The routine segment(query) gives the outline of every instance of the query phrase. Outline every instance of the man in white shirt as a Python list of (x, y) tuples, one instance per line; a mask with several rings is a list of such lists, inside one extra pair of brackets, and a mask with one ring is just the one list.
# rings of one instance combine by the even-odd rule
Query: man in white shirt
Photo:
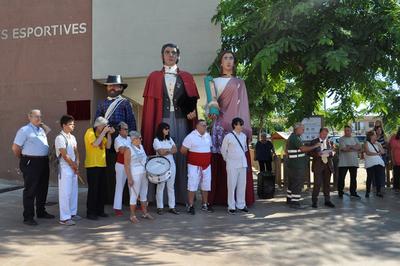
[(204, 211), (213, 212), (213, 210), (208, 202), (208, 193), (211, 189), (211, 147), (212, 143), (210, 135), (206, 132), (207, 125), (205, 120), (199, 120), (196, 124), (196, 129), (184, 138), (180, 152), (187, 157), (188, 183), (187, 187), (188, 191), (188, 213), (195, 215), (195, 210), (193, 205), (194, 201), (194, 197), (200, 183), (202, 194), (202, 210)]
[(114, 143), (114, 148), (117, 153), (117, 157), (115, 166), (116, 180), (115, 188), (114, 201), (113, 207), (116, 216), (123, 216), (122, 207), (122, 202), (124, 187), (126, 183), (127, 177), (124, 167), (124, 152), (131, 144), (131, 140), (128, 136), (128, 132), (129, 128), (127, 123), (121, 121), (118, 125), (119, 133), (118, 137), (115, 138)]
[(338, 169), (339, 173), (338, 180), (338, 192), (339, 198), (343, 198), (345, 182), (345, 178), (348, 170), (350, 174), (350, 196), (353, 198), (360, 199), (360, 197), (357, 193), (357, 170), (359, 166), (359, 161), (358, 154), (361, 150), (361, 146), (356, 138), (352, 136), (352, 130), (350, 126), (344, 126), (344, 135), (339, 140), (339, 158)]
[[(233, 131), (224, 137), (221, 148), (221, 155), (226, 162), (228, 197), (228, 214), (235, 214), (237, 209), (243, 212), (248, 212), (245, 201), (246, 181), (246, 173), (248, 165), (245, 153), (248, 150), (246, 141), (247, 137), (242, 131), (244, 122), (242, 118), (237, 117), (232, 120), (232, 125)], [(235, 199), (235, 189), (236, 191), (236, 202)]]
[(58, 178), (59, 182), (59, 198), (60, 218), (59, 223), (68, 226), (75, 225), (75, 221), (82, 219), (77, 215), (78, 199), (78, 182), (79, 156), (76, 139), (71, 133), (74, 129), (75, 126), (73, 117), (69, 115), (65, 115), (60, 118), (60, 123), (62, 130), (55, 140), (55, 146), (57, 158), (59, 158)]

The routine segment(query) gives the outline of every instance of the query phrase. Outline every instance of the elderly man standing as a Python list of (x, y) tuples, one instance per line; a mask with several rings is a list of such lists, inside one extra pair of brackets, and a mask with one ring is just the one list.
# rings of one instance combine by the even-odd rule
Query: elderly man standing
[(301, 140), (301, 136), (304, 132), (304, 125), (301, 123), (296, 123), (294, 126), (294, 130), (287, 140), (287, 144), (286, 148), (288, 157), (287, 160), (288, 175), (287, 198), (287, 202), (291, 208), (301, 208), (300, 202), (301, 198), (301, 192), (303, 188), (304, 184), (304, 178), (307, 160), (306, 153), (321, 146), (319, 142), (311, 146), (305, 146)]
[(361, 146), (356, 137), (352, 137), (352, 128), (348, 125), (344, 127), (344, 135), (339, 140), (339, 160), (338, 169), (339, 173), (338, 182), (338, 194), (339, 198), (343, 198), (345, 182), (345, 178), (348, 170), (350, 174), (350, 196), (356, 199), (360, 199), (360, 197), (357, 193), (357, 171), (359, 164), (358, 154), (361, 150)]
[(48, 156), (49, 152), (49, 147), (47, 137), (47, 133), (51, 130), (42, 121), (41, 111), (36, 109), (30, 111), (28, 115), (29, 123), (18, 130), (11, 149), (20, 160), (19, 166), (23, 174), (24, 181), (23, 200), (23, 204), (24, 210), (23, 214), (24, 220), (24, 224), (29, 225), (37, 225), (37, 223), (34, 219), (34, 203), (36, 199), (36, 213), (38, 218), (52, 219), (55, 216), (46, 212), (45, 205), (48, 191), (49, 177), (49, 160)]
[(312, 207), (317, 209), (318, 198), (321, 186), (322, 184), (325, 201), (325, 206), (332, 208), (336, 207), (330, 200), (330, 181), (331, 175), (333, 171), (333, 146), (330, 142), (327, 137), (329, 132), (328, 128), (324, 127), (320, 129), (319, 137), (311, 141), (312, 146), (314, 144), (321, 143), (321, 147), (317, 148), (310, 152), (310, 154), (313, 158), (312, 166), (312, 170), (314, 174), (314, 185), (312, 195)]

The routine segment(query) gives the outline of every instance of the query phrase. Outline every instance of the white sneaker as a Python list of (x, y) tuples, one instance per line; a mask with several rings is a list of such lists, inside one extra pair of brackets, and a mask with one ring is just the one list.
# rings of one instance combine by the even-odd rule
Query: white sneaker
[(82, 219), (82, 217), (78, 215), (73, 215), (71, 219), (74, 221), (78, 221)]
[(69, 220), (62, 221), (60, 220), (59, 222), (61, 225), (72, 226), (76, 224), (73, 220), (69, 219)]

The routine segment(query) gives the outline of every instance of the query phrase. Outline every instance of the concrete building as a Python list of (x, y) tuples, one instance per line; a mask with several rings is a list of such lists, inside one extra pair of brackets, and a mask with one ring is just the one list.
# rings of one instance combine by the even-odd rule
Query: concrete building
[(57, 1), (47, 0), (28, 1), (24, 0), (0, 0), (0, 95), (0, 119), (3, 124), (0, 128), (0, 178), (22, 178), (18, 168), (18, 161), (14, 157), (10, 148), (16, 132), (21, 126), (27, 123), (27, 113), (30, 109), (37, 108), (41, 109), (46, 123), (53, 129), (49, 136), (51, 146), (60, 128), (58, 121), (62, 114), (69, 113), (78, 118), (75, 134), (84, 160), (83, 133), (91, 125), (98, 101), (105, 97), (105, 90), (101, 83), (108, 74), (121, 74), (129, 85), (124, 94), (132, 101), (139, 128), (141, 120), (142, 95), (146, 78), (151, 71), (161, 69), (162, 65), (160, 52), (162, 44), (169, 42), (177, 43), (181, 49), (180, 67), (194, 74), (201, 96), (200, 106), (205, 104), (202, 78), (215, 58), (220, 47), (220, 26), (211, 23), (211, 18), (215, 13), (219, 0), (171, 0), (167, 1), (155, 0), (119, 0), (115, 1), (101, 0), (61, 0)]

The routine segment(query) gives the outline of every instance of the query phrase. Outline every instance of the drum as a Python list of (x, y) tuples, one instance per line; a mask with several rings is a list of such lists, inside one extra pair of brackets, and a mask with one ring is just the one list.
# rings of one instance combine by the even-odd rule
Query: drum
[(145, 165), (146, 173), (147, 171), (147, 176), (150, 182), (156, 184), (163, 183), (161, 182), (166, 182), (171, 176), (171, 170), (170, 172), (171, 164), (170, 162), (166, 157), (162, 156), (150, 156), (148, 160)]

